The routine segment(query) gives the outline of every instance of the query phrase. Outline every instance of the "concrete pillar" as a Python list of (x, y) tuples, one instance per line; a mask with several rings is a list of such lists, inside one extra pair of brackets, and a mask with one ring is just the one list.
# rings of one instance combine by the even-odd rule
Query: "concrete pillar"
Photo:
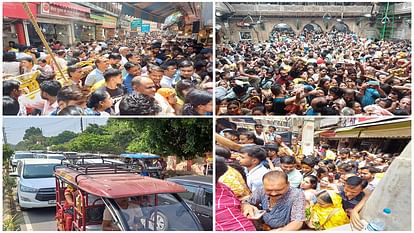
[[(386, 231), (411, 231), (411, 141), (410, 141), (400, 156), (395, 159), (388, 169), (387, 173), (385, 175), (369, 198), (365, 206), (361, 212), (361, 218), (367, 220), (368, 222), (374, 218), (378, 218), (384, 221)], [(392, 212), (391, 212), (390, 216), (385, 217), (382, 213), (384, 208), (390, 208)]]

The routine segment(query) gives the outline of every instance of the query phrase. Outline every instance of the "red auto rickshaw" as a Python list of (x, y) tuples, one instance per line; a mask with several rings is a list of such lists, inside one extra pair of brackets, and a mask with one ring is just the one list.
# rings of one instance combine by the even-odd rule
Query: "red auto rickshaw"
[[(57, 230), (62, 231), (70, 231), (103, 230), (104, 213), (111, 218), (111, 224), (114, 230), (173, 231), (197, 231), (202, 230), (200, 222), (194, 213), (178, 194), (187, 190), (182, 186), (171, 182), (140, 175), (124, 166), (115, 164), (86, 164), (78, 165), (61, 163), (63, 164), (55, 167), (56, 187), (56, 210)], [(65, 191), (70, 186), (73, 203), (68, 212), (68, 205), (65, 205)], [(128, 208), (123, 207), (119, 201), (121, 199), (127, 202)], [(131, 216), (130, 207), (137, 211)]]

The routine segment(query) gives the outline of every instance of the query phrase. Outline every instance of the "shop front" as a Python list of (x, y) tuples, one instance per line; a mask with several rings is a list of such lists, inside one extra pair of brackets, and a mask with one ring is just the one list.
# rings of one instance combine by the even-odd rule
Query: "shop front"
[(78, 21), (74, 23), (74, 28), (75, 40), (78, 42), (84, 42), (94, 40), (96, 39), (96, 28), (95, 24), (87, 23)]
[(102, 15), (104, 16), (94, 14), (90, 14), (90, 18), (93, 19), (96, 25), (96, 40), (101, 41), (106, 40), (117, 37), (118, 35), (116, 31), (117, 18), (107, 15)]
[(366, 150), (372, 153), (377, 153), (381, 152), (388, 153), (398, 153), (402, 151), (407, 143), (411, 140), (411, 123), (410, 119), (396, 119), (392, 120), (376, 122), (337, 129), (334, 138), (339, 138), (340, 147), (345, 147), (357, 148), (361, 150)]
[(120, 27), (118, 33), (118, 35), (120, 39), (124, 39), (129, 36), (128, 35), (130, 30), (130, 28), (131, 20), (126, 17), (125, 18), (121, 20)]
[[(92, 22), (89, 18), (90, 9), (73, 3), (56, 2), (46, 3), (48, 2), (43, 2), (39, 4), (39, 13), (38, 22), (41, 29), (46, 38), (47, 41), (60, 41), (64, 45), (72, 44), (77, 40), (74, 25), (75, 22)], [(40, 40), (32, 25), (30, 25), (28, 29), (31, 43), (36, 44), (41, 44)]]
[[(23, 3), (19, 2), (3, 2), (3, 44), (6, 45), (9, 41), (13, 41), (18, 44), (26, 45), (30, 45), (29, 38), (27, 34), (27, 29), (26, 25), (27, 25), (29, 21), (29, 17), (23, 8)], [(28, 3), (28, 5), (31, 10), (34, 17), (37, 18), (37, 5), (40, 3)]]

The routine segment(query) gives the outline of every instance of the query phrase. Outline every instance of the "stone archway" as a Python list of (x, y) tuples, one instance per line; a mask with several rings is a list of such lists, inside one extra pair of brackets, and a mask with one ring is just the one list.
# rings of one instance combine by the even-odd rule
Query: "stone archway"
[(351, 31), (349, 27), (346, 23), (342, 22), (336, 22), (331, 28), (331, 32), (335, 30), (335, 31), (340, 32), (346, 33), (350, 33)]
[(288, 34), (294, 35), (295, 33), (295, 32), (291, 26), (289, 24), (285, 23), (279, 23), (275, 25), (274, 25), (272, 30), (269, 36), (270, 40), (272, 41), (272, 40), (275, 36), (277, 33)]
[(308, 23), (303, 27), (302, 32), (309, 31), (307, 32), (312, 31), (313, 31), (317, 33), (323, 33), (323, 29), (319, 24), (312, 22), (310, 23)]

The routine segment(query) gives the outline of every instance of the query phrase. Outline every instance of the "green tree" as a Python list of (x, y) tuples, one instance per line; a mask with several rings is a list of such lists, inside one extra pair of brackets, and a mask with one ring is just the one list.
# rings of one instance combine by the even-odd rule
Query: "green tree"
[(59, 134), (56, 136), (54, 136), (47, 138), (47, 145), (56, 145), (63, 144), (70, 141), (71, 140), (77, 136), (77, 133), (70, 131), (63, 131), (63, 132)]
[(212, 120), (203, 118), (191, 119), (188, 118), (184, 119), (141, 119), (133, 121), (137, 130), (142, 132), (139, 137), (130, 143), (127, 149), (134, 152), (145, 151), (165, 155), (176, 155), (184, 159), (192, 159), (197, 156), (203, 156), (204, 153), (208, 151), (212, 151)]
[(31, 140), (32, 137), (36, 137), (43, 136), (42, 130), (40, 128), (36, 127), (31, 127), (28, 129), (26, 129), (23, 139), (24, 140)]
[(68, 146), (69, 151), (86, 152), (95, 153), (99, 152), (104, 153), (118, 153), (120, 152), (118, 148), (116, 146), (114, 141), (112, 140), (110, 135), (98, 135), (94, 134), (84, 133), (85, 134), (81, 134), (70, 142)]
[(154, 153), (162, 155), (176, 155), (184, 159), (191, 159), (197, 156), (203, 156), (204, 153), (212, 150), (212, 120), (203, 118), (193, 119), (188, 118), (184, 119), (118, 119), (110, 118), (105, 126), (93, 125), (66, 143), (53, 146), (52, 150), (65, 150), (96, 153), (97, 152), (118, 154), (125, 151), (136, 152), (145, 152)]
[(9, 144), (4, 144), (3, 147), (3, 164), (7, 164), (7, 163), (10, 159), (14, 152), (14, 151)]
[[(39, 144), (44, 145), (45, 143), (46, 138), (44, 137), (41, 129), (37, 127), (30, 127), (30, 128), (26, 130), (24, 136), (23, 135), (23, 140), (27, 141), (29, 147), (31, 147), (36, 144)], [(33, 146), (37, 148), (40, 146)]]
[(83, 133), (95, 134), (99, 135), (100, 134), (106, 134), (105, 126), (101, 126), (97, 124), (89, 124), (86, 128)]

